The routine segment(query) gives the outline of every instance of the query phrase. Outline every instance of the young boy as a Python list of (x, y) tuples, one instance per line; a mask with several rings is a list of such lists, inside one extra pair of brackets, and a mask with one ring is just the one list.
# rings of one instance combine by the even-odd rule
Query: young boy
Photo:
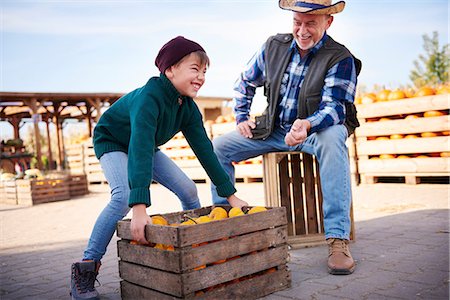
[(153, 179), (166, 187), (178, 196), (184, 210), (198, 208), (200, 205), (195, 184), (165, 155), (157, 148), (172, 138), (177, 132), (181, 131), (214, 184), (220, 195), (227, 198), (230, 205), (241, 207), (249, 204), (234, 195), (236, 190), (214, 154), (212, 145), (203, 126), (202, 117), (193, 99), (204, 83), (206, 70), (209, 65), (209, 59), (204, 49), (195, 42), (178, 36), (167, 43), (161, 48), (154, 62), (162, 74), (158, 77), (151, 78), (146, 85), (125, 95), (116, 102), (103, 114), (94, 130), (94, 149), (111, 189), (111, 200), (98, 217), (82, 260), (72, 264), (71, 281), (71, 291), (72, 299), (98, 299), (99, 295), (94, 286), (100, 265), (100, 261), (103, 256), (116, 228), (116, 223), (126, 215), (131, 207), (132, 211), (131, 231), (134, 239), (142, 243), (147, 243), (144, 233), (145, 225), (153, 223), (146, 212), (146, 207), (151, 206), (149, 186)]

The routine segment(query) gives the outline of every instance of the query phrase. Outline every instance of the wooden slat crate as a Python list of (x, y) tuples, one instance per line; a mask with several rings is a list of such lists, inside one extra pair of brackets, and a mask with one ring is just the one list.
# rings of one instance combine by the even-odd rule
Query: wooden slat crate
[[(276, 152), (263, 155), (264, 175), (264, 184), (266, 199), (266, 205), (275, 207), (278, 206), (285, 207), (287, 211), (289, 243), (295, 247), (304, 247), (321, 244), (325, 243), (323, 223), (323, 217), (322, 206), (323, 198), (321, 189), (318, 163), (312, 155), (300, 152)], [(351, 207), (351, 215), (352, 225), (350, 239), (355, 240), (353, 216), (353, 210)]]
[[(122, 239), (118, 241), (119, 273), (122, 279), (121, 290), (123, 299), (137, 299), (141, 298), (154, 299), (227, 299), (236, 298), (255, 299), (290, 286), (290, 274), (286, 265), (288, 258), (286, 209), (282, 208), (270, 208), (263, 212), (187, 226), (176, 225), (186, 214), (193, 217), (209, 214), (213, 207), (205, 207), (199, 209), (162, 215), (172, 226), (146, 225), (146, 239), (155, 243), (173, 246), (172, 252), (144, 245), (137, 245), (131, 242), (130, 220), (123, 220), (118, 223), (117, 234)], [(228, 211), (230, 206), (224, 206)]]
[(85, 172), (84, 159), (84, 145), (82, 144), (76, 144), (74, 145), (70, 145), (65, 148), (67, 164), (68, 168), (72, 174), (84, 174)]
[[(450, 161), (449, 157), (450, 147), (449, 131), (450, 127), (450, 117), (448, 113), (450, 106), (450, 95), (438, 95), (360, 105), (357, 107), (361, 125), (362, 126), (356, 129), (356, 152), (358, 159), (358, 170), (362, 183), (375, 183), (389, 177), (397, 177), (403, 179), (405, 183), (415, 184), (420, 182), (422, 177), (440, 177), (447, 178), (450, 174)], [(441, 116), (426, 117), (428, 111), (438, 111)]]
[(30, 205), (49, 202), (70, 199), (69, 183), (66, 179), (63, 178), (59, 179), (52, 179), (30, 180), (26, 179), (20, 180), (16, 180), (17, 196), (17, 203), (20, 205)]
[(89, 193), (88, 188), (87, 176), (84, 174), (80, 175), (76, 175), (72, 174), (68, 175), (67, 179), (69, 183), (69, 193), (71, 197), (74, 196), (78, 196), (85, 195)]
[(103, 173), (100, 163), (95, 154), (92, 142), (88, 142), (84, 144), (84, 169), (89, 183), (102, 183), (107, 181)]
[(17, 204), (17, 197), (16, 184), (15, 180), (4, 180), (0, 181), (0, 187), (1, 195), (0, 199), (1, 199), (0, 203), (13, 205)]

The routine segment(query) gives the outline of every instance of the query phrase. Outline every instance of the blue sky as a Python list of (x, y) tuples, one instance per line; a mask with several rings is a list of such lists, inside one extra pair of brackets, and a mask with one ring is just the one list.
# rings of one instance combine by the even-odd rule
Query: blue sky
[[(160, 47), (168, 40), (180, 34), (202, 44), (212, 59), (205, 86), (200, 91), (199, 96), (212, 96), (233, 97), (233, 84), (242, 68), (269, 35), (291, 31), (292, 13), (278, 8), (278, 0), (251, 0), (160, 1), (39, 1), (1, 0), (1, 64), (0, 91), (50, 92), (127, 92), (144, 84), (150, 76), (159, 75), (153, 61)], [(410, 83), (409, 73), (413, 66), (413, 62), (422, 51), (422, 35), (438, 31), (442, 44), (448, 43), (449, 25), (448, 19), (449, 5), (447, 0), (349, 0), (344, 11), (336, 16), (328, 33), (336, 40), (346, 45), (363, 63), (363, 69), (358, 81), (370, 90), (375, 84), (393, 88)], [(262, 105), (255, 105), (257, 111)]]

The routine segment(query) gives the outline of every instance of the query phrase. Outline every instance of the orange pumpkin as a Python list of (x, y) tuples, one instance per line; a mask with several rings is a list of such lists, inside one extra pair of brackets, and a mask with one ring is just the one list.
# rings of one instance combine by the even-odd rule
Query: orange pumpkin
[(376, 102), (377, 98), (377, 96), (373, 93), (368, 93), (363, 96), (361, 100), (361, 104), (368, 104)]
[(421, 88), (416, 92), (415, 97), (421, 97), (426, 96), (435, 95), (435, 90), (431, 87), (430, 87), (425, 86)]
[(381, 159), (392, 159), (396, 157), (395, 155), (391, 154), (382, 154), (378, 157)]
[(409, 115), (404, 118), (406, 120), (412, 119), (416, 119), (420, 117), (416, 115)]
[(388, 101), (389, 94), (392, 92), (388, 89), (385, 89), (381, 90), (381, 91), (377, 93), (376, 98), (377, 96), (377, 101), (381, 102), (386, 101)]
[(448, 85), (443, 85), (439, 86), (436, 90), (436, 95), (445, 94), (450, 94), (450, 86)]
[(404, 135), (400, 134), (392, 134), (391, 136), (390, 134), (390, 139), (401, 139), (405, 136)]
[(418, 136), (413, 134), (409, 134), (404, 137), (406, 139), (418, 138)]
[(405, 89), (404, 90), (405, 95), (407, 98), (411, 98), (414, 97), (416, 92), (415, 89), (411, 88), (407, 88)]
[(432, 117), (443, 116), (444, 114), (444, 113), (440, 111), (432, 110), (433, 111), (428, 111), (424, 112), (423, 117)]
[(398, 89), (389, 93), (388, 98), (389, 101), (402, 99), (406, 98), (406, 97), (405, 93), (401, 90)]
[(422, 134), (421, 132), (421, 137), (434, 137), (438, 136), (438, 134), (434, 132), (423, 132)]

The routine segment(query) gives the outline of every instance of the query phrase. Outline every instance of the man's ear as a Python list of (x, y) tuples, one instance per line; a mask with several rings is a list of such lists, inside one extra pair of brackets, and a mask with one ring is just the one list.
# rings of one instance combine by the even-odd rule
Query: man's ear
[(334, 19), (334, 18), (331, 14), (327, 20), (327, 25), (326, 29), (328, 30), (328, 29), (331, 25)]

